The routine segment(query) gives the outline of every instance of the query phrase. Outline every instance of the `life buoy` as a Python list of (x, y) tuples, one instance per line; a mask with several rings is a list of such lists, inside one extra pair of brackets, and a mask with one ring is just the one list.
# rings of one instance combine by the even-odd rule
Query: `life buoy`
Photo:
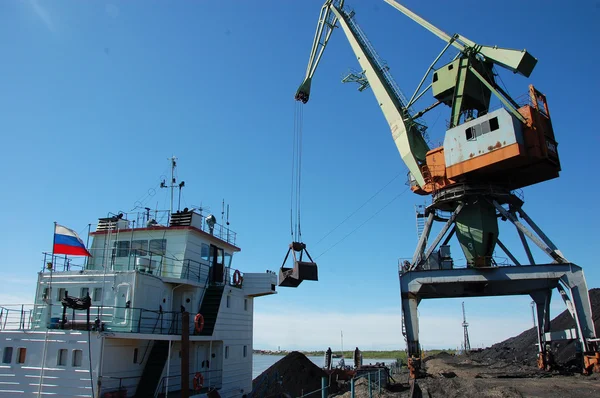
[(233, 280), (235, 286), (241, 286), (243, 279), (239, 270), (234, 271)]
[(200, 372), (196, 372), (194, 377), (193, 380), (193, 384), (194, 390), (195, 392), (199, 392), (202, 389), (204, 380), (203, 376)]
[(198, 333), (202, 332), (204, 325), (204, 319), (202, 314), (198, 313), (195, 317), (194, 322), (195, 327), (195, 331)]

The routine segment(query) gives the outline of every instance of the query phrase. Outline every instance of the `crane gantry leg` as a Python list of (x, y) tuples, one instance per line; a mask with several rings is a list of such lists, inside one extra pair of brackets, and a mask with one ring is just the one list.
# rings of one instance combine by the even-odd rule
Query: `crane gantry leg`
[[(417, 307), (422, 300), (432, 298), (474, 297), (510, 295), (531, 295), (537, 311), (537, 333), (539, 346), (538, 365), (541, 369), (551, 370), (554, 365), (551, 347), (552, 342), (563, 340), (577, 340), (583, 374), (600, 370), (600, 354), (597, 347), (600, 341), (596, 336), (587, 286), (581, 267), (569, 262), (552, 242), (522, 209), (523, 202), (511, 193), (492, 190), (486, 193), (479, 188), (472, 187), (472, 192), (478, 193), (470, 198), (469, 189), (465, 188), (463, 197), (452, 192), (451, 200), (439, 200), (427, 208), (428, 220), (418, 244), (412, 264), (404, 263), (399, 270), (403, 321), (409, 359), (408, 363), (411, 377), (416, 378), (422, 376)], [(457, 228), (461, 212), (473, 203), (483, 201), (489, 203), (497, 210), (496, 216), (513, 224), (519, 232), (546, 253), (553, 262), (545, 264), (536, 264), (525, 239), (524, 246), (530, 264), (515, 262), (514, 266), (498, 266), (495, 261), (483, 262), (474, 257), (464, 268), (456, 267), (445, 251), (435, 250), (452, 225)], [(557, 288), (573, 318), (575, 328), (559, 331), (551, 331), (550, 304), (552, 291)], [(426, 249), (428, 236), (434, 221), (444, 221), (445, 225), (430, 246)], [(455, 207), (449, 218), (443, 219), (433, 216), (438, 211)], [(501, 248), (513, 258), (514, 254), (502, 243)], [(532, 229), (520, 221), (519, 215)], [(451, 196), (442, 196), (437, 198), (447, 199)]]

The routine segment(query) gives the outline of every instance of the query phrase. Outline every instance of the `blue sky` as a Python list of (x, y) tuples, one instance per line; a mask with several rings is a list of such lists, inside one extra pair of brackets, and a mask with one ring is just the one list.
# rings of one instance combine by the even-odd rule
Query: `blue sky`
[[(230, 204), (232, 225), (242, 250), (233, 263), (244, 271), (278, 270), (289, 243), (289, 197), (294, 105), (293, 96), (304, 75), (321, 1), (59, 1), (0, 1), (0, 45), (3, 49), (0, 129), (3, 139), (1, 161), (4, 191), (0, 203), (5, 232), (0, 247), (4, 253), (0, 274), (5, 282), (0, 300), (32, 299), (36, 275), (42, 263), (41, 252), (51, 248), (53, 220), (83, 233), (89, 224), (111, 211), (127, 210), (166, 174), (168, 156), (179, 157), (179, 175), (186, 183), (182, 204), (205, 204), (218, 213), (223, 198)], [(344, 328), (345, 344), (377, 348), (404, 347), (399, 325), (398, 258), (411, 257), (417, 240), (413, 207), (424, 199), (407, 191), (381, 210), (405, 189), (406, 172), (372, 93), (339, 83), (344, 72), (359, 65), (341, 31), (335, 31), (314, 80), (310, 102), (304, 108), (303, 208), (303, 237), (313, 257), (318, 257), (320, 282), (302, 284), (299, 289), (280, 289), (278, 295), (256, 300), (255, 347), (320, 348), (339, 343), (339, 330)], [(595, 94), (600, 88), (591, 66), (598, 64), (597, 46), (599, 3), (583, 1), (569, 7), (546, 1), (456, 2), (406, 0), (404, 4), (449, 33), (458, 32), (478, 43), (528, 49), (540, 61), (530, 79), (502, 72), (502, 79), (515, 98), (525, 93), (530, 82), (547, 95), (563, 167), (561, 178), (524, 189), (527, 211), (556, 243), (568, 259), (584, 267), (589, 287), (600, 287), (600, 272), (594, 263), (600, 217), (593, 207), (598, 193), (594, 170), (598, 145)], [(445, 44), (382, 1), (375, 0), (348, 3), (356, 9), (357, 19), (405, 93), (410, 95), (429, 64)], [(466, 300), (473, 345), (478, 346), (515, 334), (532, 323), (528, 297)], [(423, 342), (426, 346), (458, 346), (461, 338), (460, 300), (437, 300), (421, 304)], [(441, 142), (448, 109), (439, 107), (427, 117), (433, 142)], [(349, 220), (317, 245), (319, 240), (399, 173), (399, 177)], [(167, 191), (159, 190), (144, 204), (168, 208)], [(501, 228), (503, 242), (516, 245), (517, 235), (511, 228)], [(555, 299), (553, 310), (562, 311), (562, 304)], [(434, 101), (427, 93), (421, 107)], [(369, 223), (342, 239), (371, 217)], [(456, 259), (462, 257), (457, 247), (452, 248)]]

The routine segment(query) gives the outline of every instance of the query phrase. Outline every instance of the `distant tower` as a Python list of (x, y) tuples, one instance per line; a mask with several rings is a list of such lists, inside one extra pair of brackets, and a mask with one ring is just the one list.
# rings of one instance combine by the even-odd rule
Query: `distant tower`
[(465, 353), (469, 353), (471, 348), (470, 347), (469, 337), (468, 332), (468, 324), (466, 320), (466, 314), (464, 304), (464, 302), (462, 302), (463, 321), (462, 325), (464, 330), (464, 340), (463, 344), (464, 350)]

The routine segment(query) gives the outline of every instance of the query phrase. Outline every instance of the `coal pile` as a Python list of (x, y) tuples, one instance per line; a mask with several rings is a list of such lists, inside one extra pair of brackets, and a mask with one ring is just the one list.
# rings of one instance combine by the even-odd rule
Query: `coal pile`
[[(320, 368), (311, 361), (303, 354), (297, 351), (293, 351), (267, 369), (253, 381), (253, 390), (252, 397), (284, 397), (287, 395), (291, 397), (298, 397), (316, 390), (320, 390), (322, 377), (327, 377), (326, 372)], [(308, 397), (321, 397), (321, 391), (308, 395)]]
[[(536, 364), (538, 351), (536, 330), (532, 328), (516, 336), (494, 345), (479, 352), (472, 353), (471, 358), (478, 360), (498, 360), (511, 361), (526, 365), (535, 366)], [(566, 368), (578, 366), (575, 356), (575, 341), (564, 341), (551, 344), (555, 360), (558, 364)], [(590, 301), (592, 309), (593, 319), (596, 331), (600, 331), (600, 289), (596, 288), (589, 290)], [(574, 322), (569, 312), (565, 310), (551, 321), (551, 330), (556, 331), (563, 330), (575, 327)]]

